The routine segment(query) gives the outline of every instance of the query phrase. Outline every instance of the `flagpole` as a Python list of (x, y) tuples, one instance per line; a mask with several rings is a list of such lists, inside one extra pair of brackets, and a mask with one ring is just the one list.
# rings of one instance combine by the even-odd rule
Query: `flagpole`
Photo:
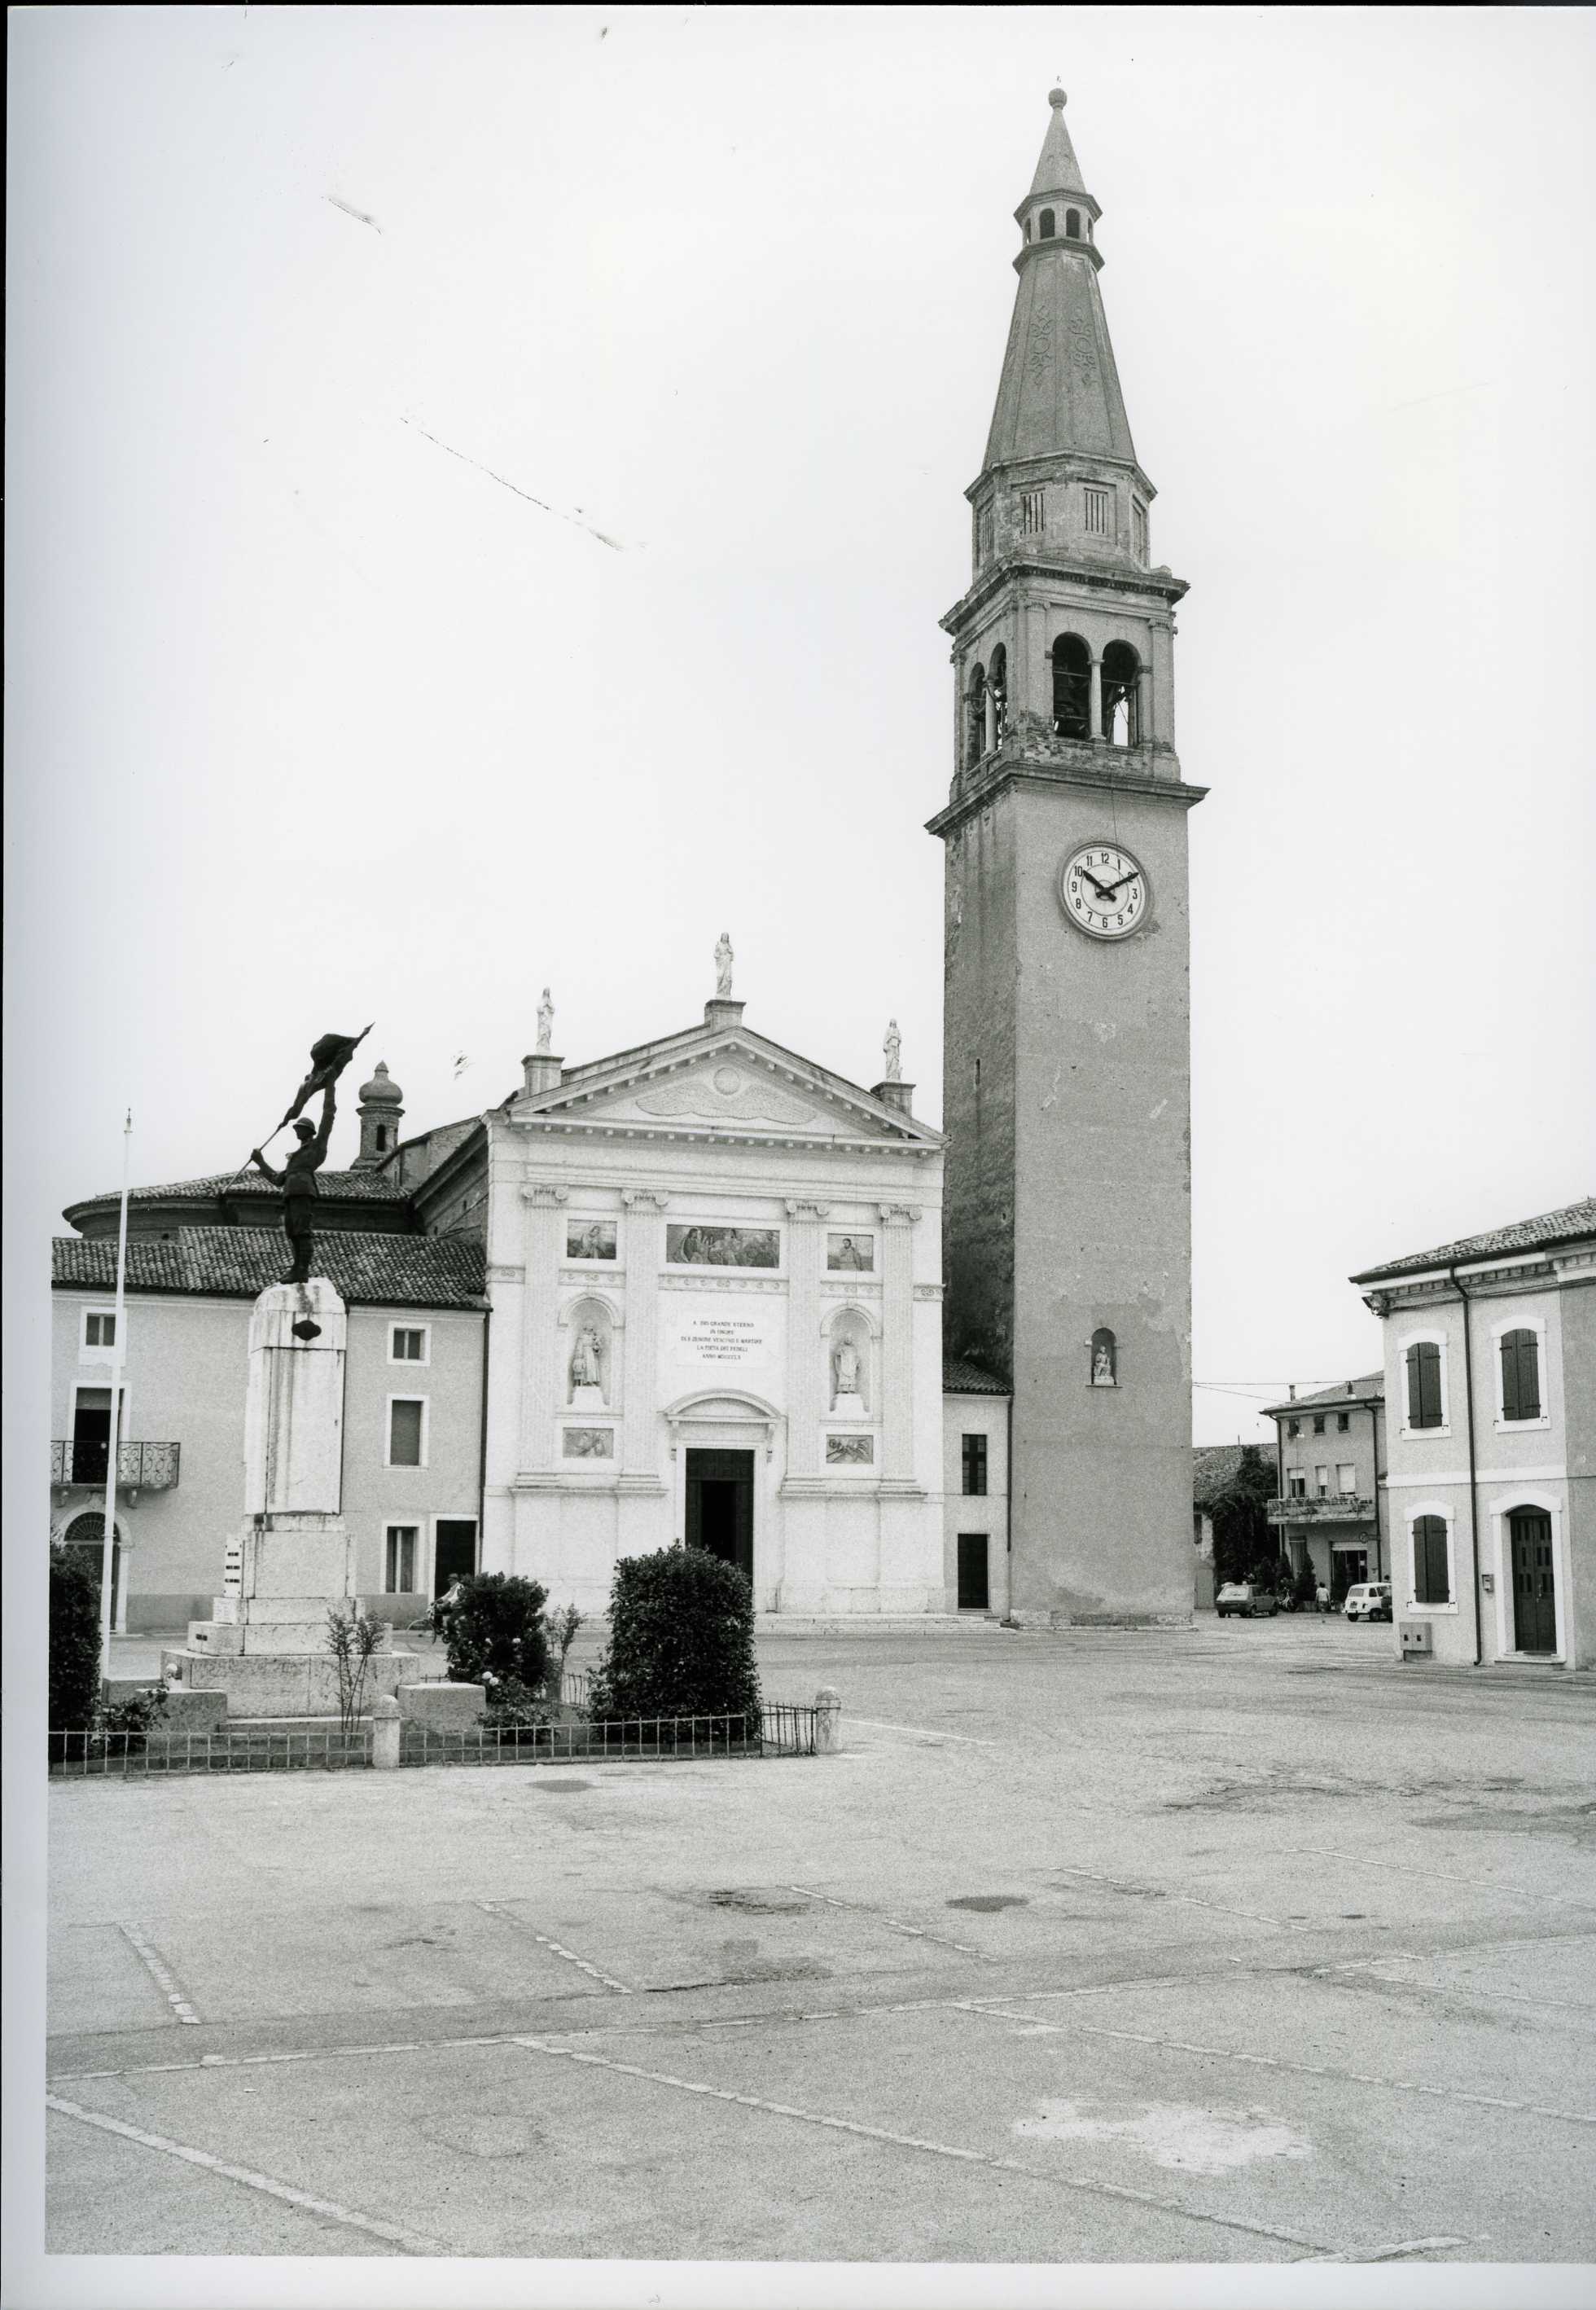
[(123, 1177), (121, 1193), (110, 1393), (110, 1426), (105, 1499), (100, 1608), (100, 1669), (102, 1680), (109, 1677), (115, 1560), (115, 1508), (119, 1449), (119, 1424), (126, 1353), (125, 1320), (125, 1282), (132, 1121), (129, 1107), (125, 1123)]

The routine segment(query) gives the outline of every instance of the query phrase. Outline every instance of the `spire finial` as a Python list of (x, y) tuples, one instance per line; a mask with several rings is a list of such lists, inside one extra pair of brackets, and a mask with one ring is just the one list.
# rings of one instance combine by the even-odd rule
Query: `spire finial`
[(1067, 102), (1066, 93), (1063, 88), (1055, 85), (1049, 92), (1049, 104), (1055, 111), (1063, 109)]

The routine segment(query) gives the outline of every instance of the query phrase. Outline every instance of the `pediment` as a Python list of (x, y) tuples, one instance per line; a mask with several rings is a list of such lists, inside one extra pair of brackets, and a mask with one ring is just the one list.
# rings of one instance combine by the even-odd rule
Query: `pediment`
[(516, 1112), (530, 1120), (655, 1135), (662, 1133), (737, 1138), (938, 1144), (940, 1135), (857, 1087), (786, 1052), (738, 1031), (711, 1038), (707, 1032), (625, 1055), (612, 1063), (598, 1063), (541, 1096), (517, 1102)]

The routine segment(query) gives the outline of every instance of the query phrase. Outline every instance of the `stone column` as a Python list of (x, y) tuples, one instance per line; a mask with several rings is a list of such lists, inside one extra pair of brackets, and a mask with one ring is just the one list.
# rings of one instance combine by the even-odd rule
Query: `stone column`
[(646, 1482), (651, 1490), (659, 1485), (656, 1385), (659, 1273), (663, 1264), (664, 1194), (653, 1190), (623, 1191), (623, 1254), (626, 1306), (622, 1433), (622, 1483)]
[(522, 1186), (521, 1196), (526, 1206), (523, 1332), (520, 1468), (527, 1472), (554, 1465), (554, 1416), (560, 1399), (558, 1368), (559, 1335), (556, 1322), (567, 1187), (548, 1184)]
[(1141, 747), (1151, 746), (1154, 735), (1153, 715), (1153, 682), (1150, 666), (1144, 661), (1139, 667), (1137, 681), (1136, 743)]
[(915, 1481), (914, 1446), (914, 1316), (912, 1228), (921, 1216), (918, 1208), (899, 1204), (882, 1204), (880, 1209), (883, 1235), (882, 1307), (882, 1364), (883, 1486), (912, 1489)]
[(820, 1280), (823, 1267), (824, 1224), (829, 1208), (816, 1202), (788, 1200), (785, 1206), (788, 1214), (787, 1439), (787, 1481), (817, 1479), (820, 1472), (820, 1425), (828, 1410), (828, 1382), (820, 1335)]
[(1103, 735), (1101, 656), (1094, 650), (1091, 655), (1089, 685), (1089, 734), (1093, 741), (1102, 740)]

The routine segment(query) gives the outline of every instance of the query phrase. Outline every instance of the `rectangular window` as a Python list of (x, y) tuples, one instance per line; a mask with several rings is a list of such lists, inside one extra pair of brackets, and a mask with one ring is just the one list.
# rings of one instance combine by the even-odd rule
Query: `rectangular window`
[(87, 1347), (110, 1348), (116, 1345), (116, 1316), (114, 1313), (91, 1312), (84, 1316), (83, 1343)]
[(1355, 1463), (1339, 1463), (1337, 1471), (1339, 1493), (1343, 1496), (1355, 1496), (1357, 1492), (1357, 1476)]
[(391, 1330), (390, 1347), (390, 1360), (397, 1362), (425, 1363), (429, 1361), (428, 1344), (428, 1327), (394, 1325)]
[(1410, 1345), (1406, 1353), (1409, 1429), (1416, 1430), (1442, 1426), (1441, 1351), (1436, 1342), (1422, 1342)]
[(419, 1467), (423, 1465), (425, 1399), (417, 1398), (392, 1398), (389, 1404), (387, 1465), (397, 1467)]
[(986, 1611), (989, 1607), (988, 1536), (984, 1533), (959, 1533), (958, 1537), (958, 1608), (961, 1611)]
[(417, 1551), (418, 1526), (408, 1525), (388, 1525), (386, 1532), (385, 1577), (385, 1593), (391, 1594), (413, 1594), (416, 1588), (415, 1575)]
[(1040, 490), (1023, 492), (1019, 498), (1021, 534), (1028, 536), (1041, 534), (1045, 526), (1045, 492)]
[(1541, 1415), (1539, 1368), (1539, 1340), (1534, 1329), (1520, 1328), (1504, 1333), (1500, 1345), (1502, 1387), (1502, 1418), (1504, 1421), (1539, 1420)]
[(1325, 1433), (1326, 1423), (1324, 1415), (1314, 1415), (1313, 1421), (1313, 1431), (1314, 1435), (1322, 1435)]
[(1132, 548), (1134, 559), (1144, 566), (1149, 557), (1149, 522), (1147, 508), (1133, 499), (1132, 508)]
[(1413, 1597), (1416, 1603), (1445, 1604), (1452, 1601), (1445, 1518), (1436, 1515), (1419, 1515), (1412, 1524), (1413, 1560)]
[(1294, 1470), (1288, 1472), (1288, 1498), (1301, 1498), (1306, 1497), (1306, 1482), (1305, 1473), (1299, 1470)]
[(987, 1492), (988, 1440), (985, 1435), (966, 1433), (961, 1438), (962, 1491), (965, 1496), (985, 1496)]
[(1324, 1498), (1329, 1496), (1329, 1468), (1324, 1465), (1318, 1465), (1314, 1471), (1315, 1489), (1317, 1497)]
[(1301, 1430), (1301, 1424), (1298, 1419), (1289, 1419), (1287, 1424), (1287, 1431), (1288, 1438), (1295, 1439), (1300, 1437)]
[(1337, 1427), (1338, 1432), (1345, 1433), (1349, 1432), (1350, 1424), (1349, 1413), (1343, 1411), (1337, 1414)]
[(1090, 535), (1107, 536), (1110, 533), (1110, 496), (1108, 491), (1089, 486), (1084, 489), (1084, 514), (1086, 533)]

